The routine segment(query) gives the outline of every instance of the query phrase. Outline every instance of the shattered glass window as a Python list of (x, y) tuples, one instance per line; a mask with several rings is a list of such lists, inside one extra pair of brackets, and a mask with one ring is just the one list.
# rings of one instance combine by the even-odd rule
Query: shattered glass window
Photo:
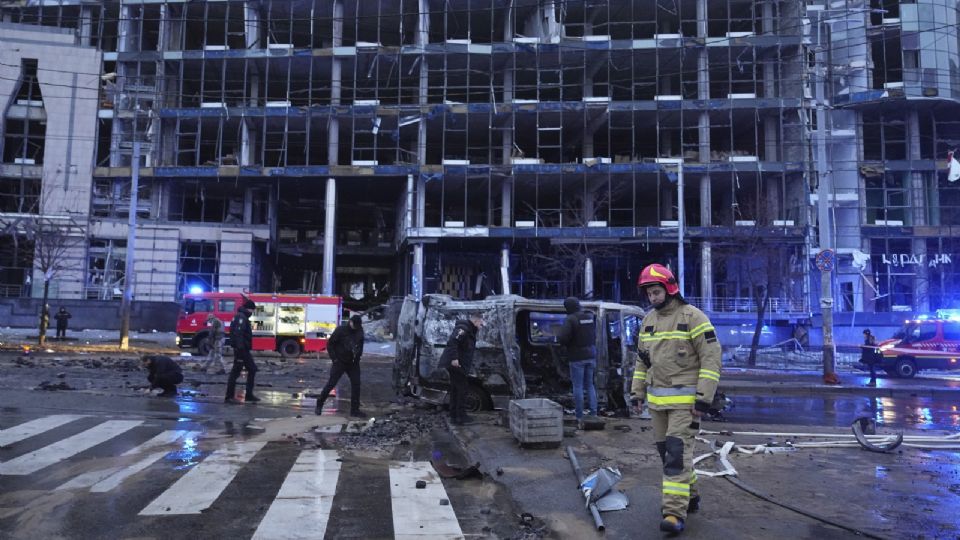
[(530, 341), (534, 344), (552, 344), (557, 343), (557, 337), (567, 315), (558, 313), (553, 313), (531, 312), (529, 320), (530, 327), (529, 328)]

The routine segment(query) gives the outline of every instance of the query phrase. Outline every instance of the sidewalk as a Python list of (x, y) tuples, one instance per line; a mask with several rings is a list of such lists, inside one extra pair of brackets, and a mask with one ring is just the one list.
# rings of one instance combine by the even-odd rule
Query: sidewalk
[(949, 397), (960, 398), (960, 375), (947, 372), (927, 372), (913, 379), (902, 379), (881, 374), (877, 380), (877, 387), (865, 387), (870, 373), (859, 371), (837, 371), (841, 384), (829, 385), (823, 383), (822, 372), (809, 370), (783, 370), (732, 368), (724, 367), (721, 377), (720, 389), (729, 394), (778, 395), (792, 395), (797, 396), (831, 394), (837, 394), (873, 397)]

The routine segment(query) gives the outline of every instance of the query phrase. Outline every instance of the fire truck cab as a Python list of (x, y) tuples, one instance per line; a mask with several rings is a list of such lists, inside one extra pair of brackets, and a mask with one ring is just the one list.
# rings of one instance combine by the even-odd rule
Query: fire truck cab
[(892, 339), (885, 340), (879, 344), (879, 351), (882, 356), (881, 366), (888, 374), (908, 378), (915, 376), (918, 372), (924, 369), (951, 370), (960, 368), (960, 318), (947, 317), (908, 319)]
[(192, 348), (202, 355), (208, 354), (212, 346), (207, 318), (212, 314), (223, 322), (226, 341), (229, 345), (230, 324), (236, 312), (246, 299), (251, 300), (258, 306), (250, 318), (253, 333), (253, 351), (277, 351), (286, 358), (295, 358), (303, 352), (321, 352), (326, 350), (327, 341), (340, 321), (343, 300), (336, 296), (304, 295), (300, 294), (232, 293), (209, 293), (185, 294), (176, 326), (178, 347)]

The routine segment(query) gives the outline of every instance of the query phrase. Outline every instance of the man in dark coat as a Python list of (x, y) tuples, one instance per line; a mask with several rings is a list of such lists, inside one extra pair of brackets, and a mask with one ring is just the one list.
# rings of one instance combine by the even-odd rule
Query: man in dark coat
[(332, 365), (328, 382), (322, 390), (316, 404), (315, 413), (320, 416), (325, 401), (344, 373), (349, 377), (351, 385), (351, 407), (350, 416), (359, 417), (367, 416), (360, 408), (361, 379), (359, 362), (363, 352), (364, 334), (362, 327), (362, 318), (358, 315), (353, 315), (346, 325), (342, 325), (336, 328), (327, 343), (327, 351), (332, 361)]
[(173, 360), (169, 356), (155, 355), (144, 355), (141, 359), (145, 368), (148, 370), (148, 380), (151, 385), (151, 390), (155, 388), (160, 388), (164, 391), (158, 397), (174, 397), (178, 394), (176, 385), (183, 381), (183, 377), (181, 367)]
[(230, 330), (231, 342), (234, 352), (234, 363), (228, 379), (224, 403), (237, 403), (235, 395), (236, 382), (242, 370), (246, 368), (247, 374), (244, 402), (256, 402), (261, 400), (254, 395), (255, 376), (258, 371), (251, 354), (252, 346), (252, 327), (249, 319), (256, 307), (255, 303), (247, 298), (232, 320)]
[(68, 321), (72, 316), (62, 305), (55, 316), (56, 324), (56, 338), (65, 340)]
[(573, 390), (576, 417), (579, 422), (583, 419), (583, 392), (586, 385), (591, 415), (597, 415), (597, 396), (594, 381), (596, 366), (596, 323), (593, 313), (582, 310), (579, 300), (574, 297), (569, 297), (564, 300), (564, 306), (568, 314), (558, 334), (558, 343), (566, 347), (568, 361)]
[(468, 375), (471, 369), (476, 345), (478, 331), (483, 325), (482, 315), (477, 314), (471, 314), (468, 320), (458, 320), (439, 361), (439, 367), (447, 370), (450, 378), (449, 405), (451, 421), (457, 425), (462, 425), (473, 420), (465, 413), (465, 399), (469, 388)]

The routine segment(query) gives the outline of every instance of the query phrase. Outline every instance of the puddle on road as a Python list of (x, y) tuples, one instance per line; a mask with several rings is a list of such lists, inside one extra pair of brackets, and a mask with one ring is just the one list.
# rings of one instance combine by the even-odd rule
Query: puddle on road
[(198, 439), (195, 437), (189, 437), (182, 440), (180, 449), (175, 451), (169, 452), (164, 458), (165, 461), (175, 463), (174, 470), (182, 470), (193, 466), (202, 460), (204, 454), (198, 449)]

